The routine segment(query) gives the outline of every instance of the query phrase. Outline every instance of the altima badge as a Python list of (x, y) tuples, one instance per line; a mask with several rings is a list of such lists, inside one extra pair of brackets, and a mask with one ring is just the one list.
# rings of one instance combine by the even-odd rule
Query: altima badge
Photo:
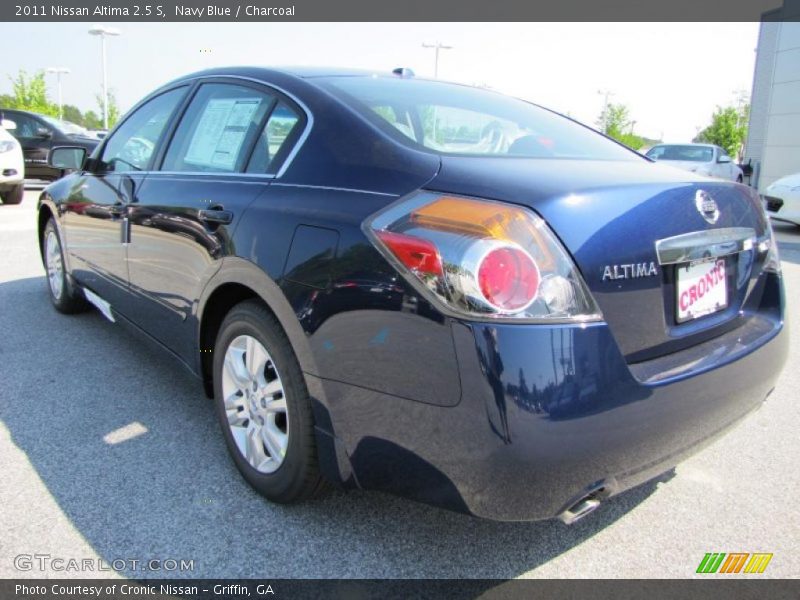
[(614, 265), (605, 265), (603, 275), (603, 281), (609, 280), (630, 279), (653, 276), (658, 274), (658, 270), (656, 266), (655, 262), (643, 263), (637, 263)]
[(695, 205), (698, 211), (707, 222), (711, 224), (715, 224), (720, 216), (720, 212), (716, 202), (708, 193), (703, 190), (697, 190), (695, 198)]

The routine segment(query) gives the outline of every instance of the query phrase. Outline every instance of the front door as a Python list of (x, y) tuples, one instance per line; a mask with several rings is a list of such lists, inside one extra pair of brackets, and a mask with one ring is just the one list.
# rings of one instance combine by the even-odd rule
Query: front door
[(91, 172), (83, 173), (76, 181), (64, 206), (65, 242), (73, 275), (84, 285), (108, 301), (117, 312), (126, 315), (129, 303), (127, 254), (128, 212), (131, 203), (146, 177), (156, 146), (171, 116), (185, 93), (185, 88), (178, 88), (157, 96), (132, 112), (107, 140)]

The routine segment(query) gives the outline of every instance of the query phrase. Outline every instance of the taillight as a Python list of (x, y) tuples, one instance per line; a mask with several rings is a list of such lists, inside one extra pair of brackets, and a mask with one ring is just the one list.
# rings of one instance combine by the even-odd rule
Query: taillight
[(499, 202), (426, 192), (421, 192), (392, 205), (367, 221), (363, 229), (384, 254), (423, 294), (459, 315), (471, 317), (486, 317), (548, 321), (594, 320), (600, 318), (600, 312), (571, 259), (543, 220), (528, 209)]

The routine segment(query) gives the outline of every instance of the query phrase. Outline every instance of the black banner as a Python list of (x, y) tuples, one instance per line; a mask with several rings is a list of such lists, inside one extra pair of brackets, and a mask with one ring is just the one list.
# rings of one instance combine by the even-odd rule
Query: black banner
[(380, 2), (373, 0), (71, 0), (11, 0), (0, 3), (0, 21), (47, 22), (83, 21), (216, 22), (292, 21), (311, 22), (424, 21), (428, 22), (531, 21), (757, 21), (774, 18), (774, 12), (783, 12), (783, 20), (800, 20), (800, 0), (729, 0), (722, 2), (715, 0), (408, 0), (400, 2)]
[(181, 598), (188, 600), (253, 599), (309, 599), (324, 598), (330, 600), (355, 598), (359, 600), (464, 599), (482, 599), (486, 600), (548, 598), (613, 598), (617, 600), (702, 599), (710, 598), (796, 600), (800, 587), (800, 580), (768, 580), (756, 578), (740, 579), (715, 578), (706, 580), (447, 580), (288, 580), (283, 579), (245, 580), (83, 580), (77, 579), (55, 580), (0, 580), (0, 597), (4, 600), (16, 599), (89, 600), (162, 600)]

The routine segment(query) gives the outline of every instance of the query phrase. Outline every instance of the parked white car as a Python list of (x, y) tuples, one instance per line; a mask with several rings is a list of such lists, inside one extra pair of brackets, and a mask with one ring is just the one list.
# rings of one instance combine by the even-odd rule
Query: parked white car
[(0, 198), (4, 204), (21, 204), (24, 194), (24, 169), (23, 154), (19, 142), (6, 130), (16, 128), (15, 122), (4, 120), (0, 124)]
[(771, 217), (777, 220), (786, 221), (800, 225), (800, 173), (796, 173), (782, 178), (774, 182), (766, 188), (764, 195), (767, 210)]
[(711, 144), (658, 144), (647, 151), (646, 156), (656, 161), (701, 175), (733, 181), (743, 182), (743, 173), (740, 167), (735, 164), (722, 148)]

